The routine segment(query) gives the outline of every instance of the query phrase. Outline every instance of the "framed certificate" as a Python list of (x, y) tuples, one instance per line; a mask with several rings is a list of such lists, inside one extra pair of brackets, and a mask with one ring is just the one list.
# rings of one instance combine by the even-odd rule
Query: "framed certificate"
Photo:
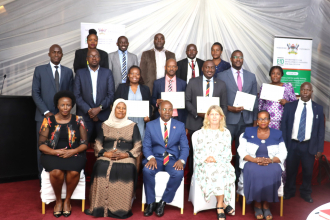
[(206, 113), (210, 106), (215, 105), (220, 106), (220, 98), (218, 97), (209, 97), (197, 96), (197, 113)]
[(173, 106), (173, 109), (184, 109), (185, 107), (185, 92), (162, 92), (161, 95), (161, 99), (163, 100), (167, 100), (171, 102)]
[(246, 93), (238, 91), (237, 91), (233, 106), (236, 107), (244, 107), (244, 110), (253, 111), (254, 105), (256, 98), (256, 97), (257, 96)]
[(127, 109), (126, 107), (126, 113), (128, 117), (143, 117), (143, 118), (147, 116), (150, 117), (149, 114), (149, 101), (141, 101), (125, 100)]
[(273, 101), (278, 102), (279, 102), (280, 99), (283, 99), (284, 92), (285, 88), (281, 86), (277, 86), (269, 84), (263, 83), (261, 93), (260, 95), (260, 99)]

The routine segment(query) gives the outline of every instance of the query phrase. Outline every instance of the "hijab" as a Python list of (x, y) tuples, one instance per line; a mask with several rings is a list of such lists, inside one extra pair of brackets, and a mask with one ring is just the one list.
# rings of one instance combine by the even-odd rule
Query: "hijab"
[(127, 109), (127, 105), (125, 100), (120, 98), (121, 99), (117, 99), (113, 104), (113, 107), (109, 117), (108, 120), (104, 121), (104, 123), (110, 127), (115, 128), (121, 128), (126, 126), (134, 122), (130, 120), (129, 120), (126, 112), (125, 118), (119, 119), (115, 116), (115, 112), (116, 108), (119, 103), (124, 103), (126, 105), (126, 109)]

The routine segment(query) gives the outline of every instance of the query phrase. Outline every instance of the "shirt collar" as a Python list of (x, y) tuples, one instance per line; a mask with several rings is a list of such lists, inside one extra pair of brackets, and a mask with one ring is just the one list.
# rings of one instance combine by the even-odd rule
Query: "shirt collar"
[(88, 64), (88, 68), (90, 72), (98, 72), (100, 67), (100, 66), (97, 67), (99, 68), (95, 71), (92, 70)]
[(302, 100), (301, 101), (301, 97), (300, 96), (299, 101), (301, 104), (307, 103), (305, 104), (307, 105), (311, 105), (311, 98), (309, 101), (305, 102)]
[(164, 48), (163, 47), (162, 51), (158, 51), (155, 47), (154, 50), (156, 52), (160, 52), (158, 53), (163, 52), (165, 53), (166, 49)]
[[(238, 70), (237, 70), (232, 67), (231, 66), (231, 71), (236, 74), (237, 74), (237, 72)], [(243, 69), (242, 68), (238, 71), (240, 71), (240, 74), (243, 74)]]
[[(207, 79), (203, 74), (203, 81), (206, 81)], [(210, 82), (213, 82), (213, 78), (214, 78), (213, 76), (210, 80), (209, 78)]]
[[(163, 126), (165, 122), (161, 119), (161, 116), (160, 118), (160, 122)], [(166, 122), (168, 126), (171, 122), (171, 118), (168, 122)]]
[(57, 67), (61, 68), (61, 65), (59, 64), (57, 65), (53, 64), (50, 60), (50, 65), (52, 69), (55, 69), (55, 66), (59, 66)]
[[(121, 50), (118, 50), (118, 54), (122, 55), (123, 53)], [(125, 53), (126, 56), (127, 54), (127, 49), (124, 53)]]
[[(166, 73), (165, 77), (166, 81), (170, 81), (170, 78)], [(176, 77), (175, 75), (172, 79), (173, 83), (174, 82), (176, 81)]]
[(191, 58), (187, 57), (189, 63), (191, 63), (191, 61), (195, 61), (193, 62), (196, 63), (196, 57), (193, 59), (189, 59)]

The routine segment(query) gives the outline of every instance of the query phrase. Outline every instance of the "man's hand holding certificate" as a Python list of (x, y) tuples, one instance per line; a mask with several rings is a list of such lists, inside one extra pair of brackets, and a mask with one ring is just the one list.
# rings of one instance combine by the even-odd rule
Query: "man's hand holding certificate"
[(282, 99), (283, 99), (284, 92), (285, 88), (281, 86), (277, 86), (269, 84), (263, 83), (261, 92), (260, 97), (260, 99), (267, 100), (271, 101), (278, 102)]
[(173, 106), (173, 109), (184, 109), (185, 107), (185, 92), (161, 92), (161, 99), (163, 100), (167, 100), (171, 102)]
[(127, 100), (125, 101), (126, 105), (127, 113), (126, 113), (128, 117), (141, 117), (145, 118), (147, 115), (149, 118), (149, 101), (139, 101)]
[(197, 96), (197, 113), (206, 113), (210, 106), (215, 105), (220, 106), (220, 98), (218, 97), (207, 97)]
[(253, 111), (254, 105), (256, 98), (256, 97), (257, 96), (246, 93), (238, 91), (237, 91), (233, 106), (234, 107), (242, 107), (245, 109), (243, 110)]

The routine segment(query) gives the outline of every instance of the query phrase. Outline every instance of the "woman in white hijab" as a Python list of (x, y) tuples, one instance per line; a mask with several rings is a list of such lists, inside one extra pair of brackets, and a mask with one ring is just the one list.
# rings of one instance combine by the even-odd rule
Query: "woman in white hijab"
[(131, 202), (135, 192), (137, 178), (136, 159), (141, 152), (142, 145), (141, 138), (137, 124), (127, 119), (125, 99), (117, 99), (114, 103), (109, 119), (102, 124), (102, 129), (97, 137), (94, 149), (97, 160), (94, 166), (91, 178), (90, 201), (90, 208), (84, 211), (87, 214), (96, 217), (128, 218), (133, 215), (131, 209)]

